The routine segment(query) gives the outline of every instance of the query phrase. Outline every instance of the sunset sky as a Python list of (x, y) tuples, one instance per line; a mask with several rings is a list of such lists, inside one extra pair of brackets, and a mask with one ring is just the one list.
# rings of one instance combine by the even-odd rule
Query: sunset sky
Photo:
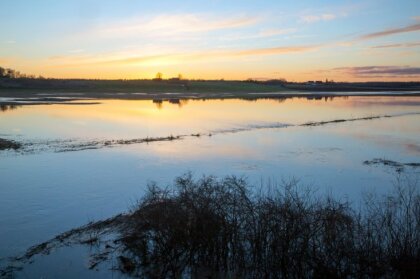
[(151, 78), (158, 72), (163, 72), (164, 78), (174, 76), (180, 73), (187, 78), (221, 79), (259, 79), (282, 78), (294, 81), (300, 81), (325, 78), (342, 81), (397, 80), (420, 80), (420, 0), (391, 1), (387, 0), (341, 1), (250, 1), (244, 0), (221, 1), (217, 0), (201, 1), (145, 1), (127, 0), (113, 1), (97, 0), (49, 1), (45, 0), (33, 1), (14, 0), (0, 2), (0, 66), (13, 68), (25, 73), (60, 78), (89, 78), (120, 79)]

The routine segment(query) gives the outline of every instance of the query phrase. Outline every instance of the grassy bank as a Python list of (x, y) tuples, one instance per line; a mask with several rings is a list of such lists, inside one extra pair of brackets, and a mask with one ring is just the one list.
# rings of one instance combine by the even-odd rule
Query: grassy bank
[(420, 82), (341, 82), (333, 83), (288, 83), (284, 86), (291, 90), (307, 91), (318, 92), (316, 91), (325, 92), (361, 92), (384, 91), (420, 91)]
[(175, 81), (163, 80), (159, 81), (151, 80), (96, 80), (40, 79), (0, 79), (0, 93), (14, 92), (12, 93), (39, 92), (43, 93), (48, 92), (59, 92), (66, 93), (70, 92), (83, 93), (135, 93), (139, 92), (152, 93), (165, 93), (169, 92), (182, 93), (194, 92), (195, 93), (237, 93), (260, 92), (270, 92), (283, 91), (284, 87), (280, 85), (271, 85), (238, 81)]

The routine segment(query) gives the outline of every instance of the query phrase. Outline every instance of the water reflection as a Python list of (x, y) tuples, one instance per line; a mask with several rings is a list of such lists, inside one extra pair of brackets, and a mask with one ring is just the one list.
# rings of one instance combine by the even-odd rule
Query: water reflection
[(134, 138), (157, 137), (182, 134), (201, 133), (208, 133), (215, 130), (230, 129), (247, 126), (262, 126), (272, 123), (299, 124), (308, 122), (327, 121), (342, 118), (350, 118), (389, 114), (411, 111), (419, 111), (420, 104), (418, 97), (338, 97), (304, 98), (252, 99), (198, 100), (191, 99), (145, 100), (100, 100), (100, 104), (80, 105), (59, 104), (49, 105), (21, 106), (16, 110), (17, 106), (2, 105), (2, 111), (6, 112), (0, 119), (0, 133), (15, 135), (21, 135), (28, 138), (85, 138), (89, 139), (104, 138)]
[[(332, 96), (319, 96), (313, 95), (315, 96), (285, 97), (261, 98), (249, 97), (251, 98), (238, 98), (234, 100), (237, 100), (251, 102), (255, 102), (263, 100), (268, 100), (273, 102), (282, 103), (289, 99), (296, 99), (317, 100), (332, 101), (338, 97)], [(220, 99), (214, 98), (210, 99), (204, 98), (186, 99), (171, 98), (167, 99), (153, 99), (152, 101), (158, 109), (162, 109), (165, 103), (178, 105), (179, 109), (187, 105), (189, 101), (204, 101), (202, 102), (211, 101), (219, 101), (230, 100), (228, 99)], [(348, 99), (348, 96), (343, 96), (338, 98)]]
[(14, 110), (18, 108), (19, 107), (21, 106), (17, 105), (14, 105), (0, 104), (0, 110), (1, 112), (5, 112), (10, 110)]

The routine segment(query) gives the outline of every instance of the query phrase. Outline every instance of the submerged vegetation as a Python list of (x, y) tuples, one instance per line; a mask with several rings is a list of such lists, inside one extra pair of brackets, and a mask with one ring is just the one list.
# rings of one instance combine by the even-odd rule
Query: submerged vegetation
[[(107, 220), (89, 224), (83, 227), (64, 233), (49, 241), (33, 247), (2, 271), (3, 276), (12, 275), (18, 264), (29, 263), (36, 254), (50, 253), (56, 248), (73, 244), (98, 245), (103, 249), (91, 257), (90, 268), (96, 268), (111, 257), (117, 260), (118, 266), (113, 268), (134, 277), (151, 278), (207, 277), (212, 278), (387, 278), (414, 278), (419, 271), (420, 253), (420, 194), (417, 184), (399, 178), (395, 191), (390, 195), (380, 198), (370, 195), (366, 195), (364, 205), (357, 209), (348, 202), (327, 196), (321, 197), (307, 190), (301, 189), (296, 181), (268, 187), (266, 191), (258, 191), (244, 179), (232, 175), (221, 179), (209, 175), (196, 180), (188, 173), (176, 179), (173, 186), (162, 188), (153, 183), (149, 185), (146, 195), (130, 212)], [(112, 233), (112, 240), (108, 237)]]
[(399, 172), (403, 171), (405, 167), (420, 168), (420, 163), (413, 163), (415, 162), (409, 163), (403, 163), (391, 160), (384, 159), (378, 158), (376, 158), (372, 160), (367, 160), (363, 162), (365, 166), (366, 164), (367, 166), (376, 165), (380, 165), (392, 167), (396, 169)]
[(22, 144), (18, 142), (12, 140), (8, 140), (6, 139), (0, 138), (0, 150), (4, 150), (11, 149), (16, 150), (21, 148), (22, 146)]
[(329, 121), (311, 122), (305, 123), (300, 126), (320, 126), (328, 124), (337, 123), (348, 122), (364, 120), (370, 120), (384, 118), (393, 117), (389, 115), (381, 115), (379, 116), (362, 117), (358, 118), (342, 119), (337, 119)]

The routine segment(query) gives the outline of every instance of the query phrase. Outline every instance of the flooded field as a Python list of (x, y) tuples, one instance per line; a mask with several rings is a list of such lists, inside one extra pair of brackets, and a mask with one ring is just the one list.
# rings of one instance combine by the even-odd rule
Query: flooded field
[[(21, 148), (0, 151), (0, 258), (6, 258), (23, 252), (30, 246), (47, 240), (67, 230), (126, 211), (144, 194), (147, 183), (153, 180), (164, 186), (183, 173), (190, 172), (196, 177), (207, 175), (221, 176), (234, 174), (243, 177), (253, 185), (268, 185), (298, 179), (300, 184), (320, 193), (333, 195), (357, 205), (365, 192), (381, 194), (390, 190), (397, 177), (418, 178), (420, 173), (420, 97), (388, 97), (368, 96), (363, 97), (341, 97), (317, 99), (299, 98), (247, 100), (234, 99), (216, 100), (175, 100), (169, 101), (129, 100), (79, 100), (75, 103), (2, 106), (0, 113), (0, 138), (21, 143)], [(69, 251), (58, 251), (54, 257), (46, 257), (28, 269), (33, 274), (44, 275), (42, 265), (65, 259), (67, 264), (50, 269), (47, 275), (52, 277), (66, 271), (69, 279), (79, 276), (104, 278), (113, 274), (105, 271), (89, 273), (83, 268), (87, 263), (79, 256), (88, 253), (83, 249), (76, 248)]]

